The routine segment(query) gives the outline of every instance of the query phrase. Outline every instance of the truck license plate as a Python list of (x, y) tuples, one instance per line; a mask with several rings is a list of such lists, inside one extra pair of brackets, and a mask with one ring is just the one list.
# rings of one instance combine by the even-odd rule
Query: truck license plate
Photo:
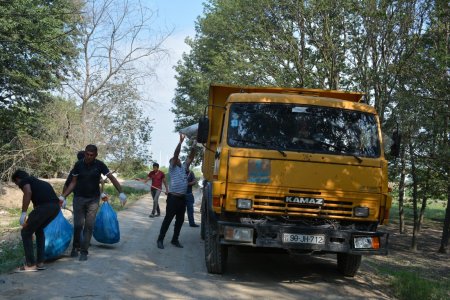
[(291, 243), (312, 244), (323, 244), (325, 243), (325, 239), (324, 235), (308, 235), (298, 234), (284, 233), (283, 236), (283, 243)]

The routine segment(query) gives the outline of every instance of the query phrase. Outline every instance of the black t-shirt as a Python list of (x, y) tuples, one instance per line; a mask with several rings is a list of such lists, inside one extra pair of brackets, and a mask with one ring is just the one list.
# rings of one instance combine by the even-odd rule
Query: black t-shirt
[(42, 204), (49, 203), (59, 203), (59, 200), (53, 188), (49, 183), (36, 178), (32, 176), (30, 176), (20, 180), (19, 187), (22, 189), (26, 184), (30, 184), (32, 194), (31, 199), (32, 202), (35, 207)]
[(106, 165), (101, 161), (95, 159), (92, 164), (88, 165), (82, 159), (76, 162), (72, 171), (72, 176), (77, 176), (77, 183), (73, 193), (77, 196), (86, 197), (99, 197), (100, 193), (99, 182), (100, 182), (101, 174), (106, 175), (110, 172)]
[[(72, 172), (73, 174), (73, 170), (74, 169), (70, 170), (69, 174), (64, 184), (64, 186), (68, 187), (71, 182), (73, 177)], [(82, 158), (81, 160), (83, 160)]]

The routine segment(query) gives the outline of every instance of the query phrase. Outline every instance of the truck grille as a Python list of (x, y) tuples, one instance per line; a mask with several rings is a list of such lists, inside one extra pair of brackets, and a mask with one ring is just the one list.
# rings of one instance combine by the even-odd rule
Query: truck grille
[(276, 215), (305, 216), (305, 215), (318, 217), (322, 216), (333, 217), (351, 217), (353, 212), (353, 204), (351, 201), (333, 200), (324, 200), (324, 204), (321, 206), (293, 203), (286, 203), (284, 197), (255, 196), (253, 206), (253, 212)]

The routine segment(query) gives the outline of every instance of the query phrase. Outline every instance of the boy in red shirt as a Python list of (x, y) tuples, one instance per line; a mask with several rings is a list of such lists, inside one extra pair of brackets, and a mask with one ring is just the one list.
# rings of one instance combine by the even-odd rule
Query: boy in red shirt
[[(167, 194), (168, 188), (164, 172), (160, 171), (159, 168), (159, 164), (155, 162), (154, 164), (153, 162), (153, 171), (152, 171), (148, 174), (146, 179), (141, 179), (137, 178), (136, 180), (146, 183), (150, 180), (152, 181), (151, 185), (151, 189), (150, 189), (153, 200), (153, 206), (151, 214), (148, 216), (151, 217), (160, 216), (160, 209), (158, 201), (159, 199), (160, 194), (162, 191), (162, 184), (163, 182), (166, 190), (166, 194)], [(156, 216), (155, 214), (156, 211)]]

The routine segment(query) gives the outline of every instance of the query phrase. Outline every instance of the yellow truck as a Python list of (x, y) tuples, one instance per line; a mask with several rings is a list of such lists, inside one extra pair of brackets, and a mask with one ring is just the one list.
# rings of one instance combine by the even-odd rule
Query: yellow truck
[(225, 270), (229, 246), (240, 246), (276, 248), (285, 249), (294, 254), (311, 254), (332, 253), (337, 255), (337, 268), (345, 276), (354, 276), (359, 268), (362, 255), (377, 254), (387, 254), (388, 234), (377, 230), (378, 226), (387, 223), (392, 199), (388, 191), (387, 162), (384, 156), (379, 120), (374, 108), (361, 102), (362, 93), (327, 90), (294, 88), (211, 85), (208, 104), (198, 126), (197, 141), (205, 146), (202, 168), (204, 179), (203, 185), (201, 235), (205, 242), (205, 259), (208, 273), (222, 274)]

